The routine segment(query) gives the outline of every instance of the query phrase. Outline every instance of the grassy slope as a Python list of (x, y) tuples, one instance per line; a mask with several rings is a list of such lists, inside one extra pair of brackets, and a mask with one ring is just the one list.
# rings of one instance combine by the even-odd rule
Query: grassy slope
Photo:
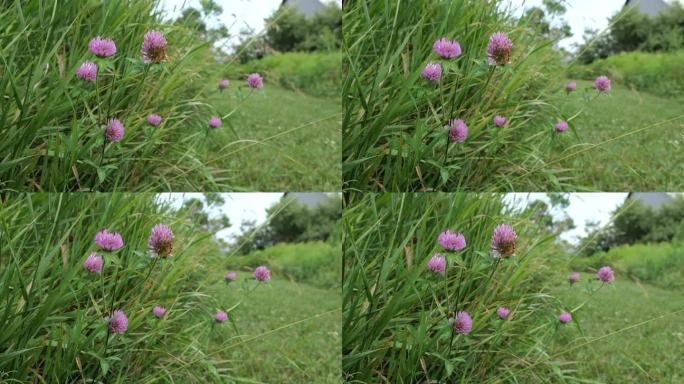
[[(602, 191), (653, 190), (664, 191), (684, 189), (684, 180), (681, 176), (684, 172), (684, 117), (679, 119), (603, 145), (561, 162), (560, 166), (576, 169), (577, 177), (576, 184), (582, 185), (590, 189)], [(580, 95), (582, 91), (568, 97), (563, 96), (557, 103), (566, 117), (572, 116), (584, 106), (587, 105), (585, 112), (571, 123), (586, 144), (596, 144), (615, 137), (665, 120), (684, 115), (684, 97), (671, 99), (663, 98), (646, 93), (641, 93), (616, 84), (609, 97), (601, 97), (589, 103), (585, 102)], [(562, 150), (572, 143), (576, 143), (576, 139), (568, 135), (565, 139), (568, 145), (559, 146), (554, 156), (561, 157)], [(578, 90), (590, 86), (590, 82), (578, 81)], [(576, 147), (565, 152), (572, 153), (581, 149)]]
[[(301, 382), (332, 383), (339, 382), (341, 367), (341, 322), (339, 310), (341, 306), (341, 297), (338, 290), (324, 290), (275, 277), (267, 285), (257, 288), (249, 297), (234, 313), (238, 329), (247, 337), (255, 336), (293, 322), (336, 309), (337, 311), (301, 323), (251, 341), (225, 353), (223, 357), (234, 360), (234, 376), (250, 378), (257, 383), (297, 383)], [(233, 285), (226, 286), (223, 281), (219, 281), (210, 288), (211, 295), (218, 298), (220, 304), (226, 309), (241, 299), (244, 294)], [(238, 277), (248, 275), (243, 271)]]
[[(565, 355), (568, 360), (576, 360), (580, 378), (599, 380), (608, 383), (673, 383), (684, 382), (684, 361), (678, 351), (684, 350), (684, 324), (681, 320), (682, 312), (677, 315), (668, 316), (592, 343)], [(682, 292), (670, 291), (622, 280), (618, 277), (614, 287), (605, 287), (595, 294), (594, 298), (575, 316), (579, 321), (588, 339), (596, 338), (661, 315), (684, 309), (684, 296)], [(586, 342), (575, 327), (568, 327), (564, 329), (565, 336), (557, 338), (556, 353), (572, 346)], [(578, 289), (571, 290), (564, 288), (556, 292), (568, 308), (586, 299), (588, 294)]]
[[(341, 107), (339, 98), (319, 98), (300, 93), (285, 90), (272, 84), (266, 84), (262, 91), (251, 96), (239, 107), (232, 119), (234, 132), (227, 127), (217, 131), (218, 138), (214, 141), (216, 156), (228, 155), (221, 163), (221, 168), (231, 170), (231, 185), (248, 186), (251, 190), (268, 191), (300, 190), (313, 191), (339, 191), (341, 176)], [(239, 102), (232, 92), (216, 93), (209, 100), (221, 114), (228, 114)], [(223, 146), (236, 140), (241, 141), (221, 150)]]

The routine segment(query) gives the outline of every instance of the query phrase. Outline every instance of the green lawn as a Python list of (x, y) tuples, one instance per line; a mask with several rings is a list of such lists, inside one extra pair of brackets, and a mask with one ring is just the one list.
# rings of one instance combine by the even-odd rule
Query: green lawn
[(231, 185), (248, 186), (250, 190), (267, 191), (303, 190), (310, 191), (339, 191), (341, 180), (341, 104), (339, 98), (321, 98), (286, 90), (272, 84), (265, 84), (263, 90), (252, 93), (241, 105), (232, 88), (222, 93), (216, 92), (209, 100), (220, 113), (225, 115), (239, 106), (231, 118), (232, 128), (225, 126), (213, 132), (213, 145), (220, 167), (227, 170)]
[[(607, 383), (684, 383), (684, 361), (681, 356), (684, 349), (684, 311), (677, 314), (661, 318), (591, 343), (563, 355), (568, 360), (575, 360), (579, 378), (596, 380)], [(636, 284), (617, 276), (617, 281), (611, 286), (603, 287), (586, 306), (574, 315), (585, 333), (584, 338), (576, 327), (562, 327), (553, 352), (558, 353), (588, 341), (620, 330), (662, 315), (684, 309), (684, 293), (680, 291), (669, 291), (642, 284)], [(587, 298), (588, 294), (576, 286), (572, 290), (566, 287), (555, 292), (566, 305), (571, 308)]]
[[(301, 320), (305, 321), (245, 343), (226, 353), (221, 358), (233, 360), (234, 376), (250, 379), (249, 383), (339, 383), (341, 368), (341, 296), (339, 290), (326, 290), (274, 277), (270, 282), (257, 288), (233, 314), (238, 329), (246, 339)], [(218, 298), (219, 302), (224, 308), (228, 308), (244, 297), (244, 291), (240, 290), (237, 282), (226, 285), (223, 281), (219, 281), (209, 289), (211, 295)], [(226, 325), (226, 335), (234, 335), (234, 331)], [(240, 272), (239, 276), (245, 277), (248, 272)]]
[[(564, 137), (554, 152), (554, 158), (560, 158), (600, 143), (605, 143), (557, 163), (565, 168), (573, 168), (577, 178), (574, 183), (591, 190), (607, 191), (648, 190), (668, 191), (684, 189), (684, 116), (684, 97), (669, 99), (638, 92), (614, 83), (611, 93), (600, 97), (588, 103), (583, 99), (583, 89), (592, 85), (586, 81), (578, 81), (578, 90), (569, 96), (564, 95), (555, 101), (565, 117), (569, 118), (586, 106), (583, 114), (569, 123), (575, 128), (586, 146), (579, 146), (576, 138), (569, 134)], [(603, 142), (649, 126), (646, 130), (609, 142)], [(651, 126), (678, 116), (677, 120), (656, 126)]]

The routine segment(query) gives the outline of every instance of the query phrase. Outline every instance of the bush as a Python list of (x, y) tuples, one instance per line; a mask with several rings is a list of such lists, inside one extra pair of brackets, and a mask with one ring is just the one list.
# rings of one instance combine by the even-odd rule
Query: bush
[(278, 84), (287, 89), (300, 91), (317, 96), (339, 96), (342, 73), (341, 64), (342, 57), (341, 53), (314, 53), (292, 52), (294, 53), (274, 54), (259, 60), (253, 60), (241, 66), (245, 73), (257, 72), (264, 73), (267, 80)]
[(260, 251), (256, 251), (244, 256), (235, 256), (228, 260), (229, 267), (245, 267), (254, 268), (260, 265), (266, 265), (273, 270), (274, 274), (284, 276), (293, 280), (325, 288), (339, 287), (339, 283), (341, 279), (341, 250), (338, 244), (323, 242), (309, 242), (292, 244), (284, 243), (278, 244)]
[(657, 95), (668, 96), (684, 96), (684, 50), (674, 52), (657, 53), (633, 52), (615, 55), (595, 62), (587, 66), (580, 66), (570, 70), (570, 75), (588, 80), (594, 80), (597, 76), (606, 75), (612, 79), (642, 91), (646, 91)]
[(636, 244), (617, 247), (605, 252), (596, 253), (590, 257), (573, 259), (571, 266), (578, 271), (594, 270), (606, 265), (610, 265), (618, 272), (635, 279), (668, 289), (684, 289), (684, 243), (673, 243), (645, 244)]

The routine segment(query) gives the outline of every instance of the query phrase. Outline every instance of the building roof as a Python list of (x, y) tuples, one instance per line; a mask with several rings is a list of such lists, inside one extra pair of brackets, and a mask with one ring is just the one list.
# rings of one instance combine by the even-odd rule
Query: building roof
[(282, 0), (281, 7), (285, 6), (294, 7), (301, 13), (306, 17), (310, 17), (317, 13), (326, 9), (326, 6), (318, 0)]
[(328, 198), (328, 194), (321, 192), (310, 192), (298, 193), (286, 192), (283, 196), (294, 198), (301, 203), (312, 209), (316, 207), (320, 202)]
[(668, 8), (670, 5), (663, 0), (626, 0), (625, 7), (629, 6), (633, 6), (637, 8), (641, 12), (646, 14), (650, 16), (655, 16), (662, 11)]
[(630, 192), (627, 199), (635, 199), (646, 205), (654, 210), (658, 210), (665, 203), (673, 198), (667, 193), (663, 192)]

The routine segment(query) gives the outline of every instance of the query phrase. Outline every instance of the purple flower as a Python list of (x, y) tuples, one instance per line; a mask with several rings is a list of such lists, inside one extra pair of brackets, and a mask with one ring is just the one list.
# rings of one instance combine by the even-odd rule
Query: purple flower
[(90, 51), (97, 56), (102, 57), (108, 57), (114, 55), (117, 51), (114, 41), (110, 39), (102, 38), (98, 36), (94, 38), (89, 42), (88, 46)]
[(574, 82), (570, 82), (566, 84), (566, 91), (569, 93), (575, 90), (577, 86), (578, 85)]
[(228, 87), (230, 83), (230, 81), (226, 79), (224, 79), (219, 81), (218, 86), (219, 89), (222, 90)]
[(110, 332), (115, 333), (123, 334), (127, 330), (128, 326), (128, 319), (122, 310), (114, 310), (109, 320), (109, 328)]
[(515, 245), (517, 235), (513, 228), (506, 224), (500, 224), (494, 230), (492, 238), (492, 249), (495, 257), (501, 257), (503, 258), (514, 255), (516, 250)]
[(434, 273), (443, 274), (445, 271), (447, 262), (445, 257), (438, 253), (437, 253), (427, 262), (427, 268)]
[(215, 116), (214, 116), (209, 119), (208, 124), (211, 128), (216, 128), (220, 127), (222, 123), (220, 118)]
[(439, 38), (433, 45), (433, 51), (438, 55), (443, 58), (456, 58), (460, 56), (462, 52), (460, 45), (456, 40), (451, 41), (444, 38)]
[(214, 314), (214, 319), (218, 322), (223, 322), (227, 320), (228, 318), (228, 316), (226, 312), (221, 311), (217, 311), (215, 315)]
[(609, 92), (611, 89), (611, 82), (608, 77), (604, 76), (600, 76), (595, 80), (594, 87), (600, 92)]
[(76, 76), (86, 81), (93, 82), (96, 80), (97, 72), (98, 68), (96, 64), (90, 61), (84, 61), (81, 65), (76, 72)]
[(564, 324), (569, 323), (571, 320), (572, 322), (572, 317), (570, 313), (566, 312), (561, 312), (559, 316), (558, 317), (559, 321)]
[(236, 278), (236, 272), (228, 272), (224, 277), (225, 280), (228, 281), (234, 281)]
[(141, 54), (143, 62), (148, 63), (160, 63), (166, 59), (166, 50), (167, 42), (163, 34), (158, 31), (153, 30), (148, 32), (144, 36), (144, 40), (141, 49)]
[(102, 268), (103, 262), (103, 258), (96, 253), (92, 252), (86, 259), (83, 264), (83, 268), (87, 270), (92, 273), (100, 273)]
[(426, 66), (421, 72), (421, 76), (431, 81), (439, 81), (441, 77), (441, 73), (442, 69), (440, 64), (433, 62), (429, 62)]
[(497, 315), (502, 319), (506, 319), (509, 315), (511, 311), (508, 308), (504, 307), (499, 307), (497, 310)]
[(612, 283), (614, 280), (614, 272), (609, 266), (606, 266), (602, 267), (598, 270), (597, 275), (598, 279), (605, 283)]
[(505, 117), (498, 115), (493, 118), (493, 120), (494, 124), (499, 127), (501, 127), (505, 125), (506, 121), (507, 121)]
[(266, 281), (270, 279), (270, 272), (266, 266), (260, 266), (255, 269), (253, 276), (257, 281)]
[(556, 124), (555, 125), (555, 130), (558, 132), (564, 132), (568, 130), (569, 126), (567, 122), (565, 121), (561, 121)]
[(147, 118), (148, 123), (154, 126), (158, 126), (161, 123), (162, 119), (159, 115), (155, 114), (150, 114)]
[(247, 76), (247, 84), (250, 88), (257, 89), (261, 89), (263, 86), (263, 79), (258, 73), (254, 73)]
[(95, 239), (96, 244), (103, 250), (111, 251), (115, 251), (123, 247), (123, 242), (122, 238), (120, 234), (116, 232), (109, 232), (106, 228), (96, 234)]
[(472, 328), (472, 320), (468, 312), (463, 311), (459, 311), (455, 316), (449, 318), (449, 322), (452, 326), (454, 332), (461, 334), (467, 334), (471, 332)]
[(162, 257), (166, 257), (171, 255), (173, 251), (173, 245), (174, 235), (171, 229), (167, 226), (163, 224), (157, 224), (152, 229), (148, 242), (148, 248), (153, 256)]
[(107, 125), (105, 128), (105, 137), (108, 141), (113, 142), (118, 142), (122, 140), (124, 136), (124, 127), (122, 123), (117, 119), (112, 118), (107, 121)]
[(468, 128), (466, 124), (463, 120), (459, 119), (454, 119), (456, 120), (452, 120), (446, 128), (449, 130), (448, 137), (451, 142), (456, 142), (461, 143), (465, 141), (468, 135)]
[(154, 315), (158, 318), (160, 318), (164, 316), (166, 312), (166, 309), (163, 307), (159, 306), (155, 306), (152, 311)]
[(445, 250), (452, 251), (458, 251), (466, 247), (466, 242), (464, 237), (462, 233), (456, 232), (451, 232), (448, 230), (444, 230), (446, 231), (440, 233), (438, 237), (438, 242)]
[(576, 272), (572, 272), (568, 277), (568, 279), (571, 284), (575, 283), (579, 280), (580, 276), (580, 273)]
[(512, 42), (505, 33), (495, 32), (490, 38), (487, 48), (488, 63), (491, 65), (503, 65), (510, 64), (511, 60), (511, 56)]

